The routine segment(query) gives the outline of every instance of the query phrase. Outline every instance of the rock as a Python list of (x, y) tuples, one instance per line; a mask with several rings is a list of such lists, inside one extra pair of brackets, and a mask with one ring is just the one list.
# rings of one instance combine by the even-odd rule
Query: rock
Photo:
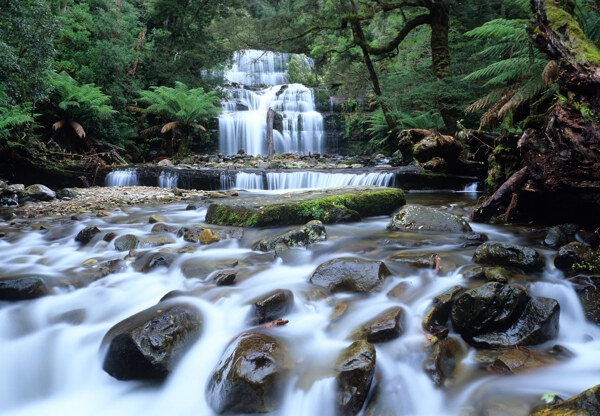
[(354, 416), (360, 411), (364, 404), (371, 386), (373, 379), (376, 361), (376, 351), (373, 345), (364, 340), (358, 340), (342, 351), (336, 363), (337, 380), (336, 395), (336, 403), (340, 414), (344, 416)]
[(211, 244), (220, 241), (220, 237), (213, 232), (213, 231), (209, 229), (204, 229), (201, 233), (199, 237), (199, 242), (202, 244)]
[(557, 248), (562, 246), (568, 243), (569, 241), (568, 237), (565, 233), (560, 226), (556, 226), (549, 229), (547, 233), (543, 243), (547, 246), (553, 248)]
[(78, 192), (71, 188), (63, 188), (56, 192), (56, 197), (60, 199), (61, 199), (72, 198), (70, 199), (76, 198), (80, 195), (79, 194)]
[(214, 279), (217, 286), (225, 286), (234, 284), (236, 277), (236, 272), (233, 270), (225, 270), (217, 273), (213, 279)]
[(161, 223), (165, 221), (166, 220), (162, 217), (158, 215), (152, 214), (154, 215), (150, 215), (149, 219), (149, 223), (152, 224)]
[(364, 323), (354, 330), (350, 336), (351, 339), (355, 340), (366, 339), (369, 343), (385, 342), (395, 339), (402, 335), (404, 331), (405, 310), (401, 307), (397, 306), (388, 309), (378, 315), (374, 318)]
[(108, 347), (103, 364), (103, 369), (112, 376), (120, 380), (145, 379), (164, 379), (172, 370), (191, 345), (199, 338), (203, 324), (201, 314), (191, 305), (165, 302), (134, 315), (118, 323), (110, 329), (103, 339), (102, 345)]
[(304, 224), (312, 220), (319, 220), (326, 224), (353, 221), (357, 221), (362, 217), (384, 215), (389, 215), (406, 202), (402, 191), (398, 189), (370, 186), (364, 187), (342, 187), (264, 196), (265, 195), (224, 200), (214, 202), (209, 206), (206, 218), (206, 223), (247, 227), (280, 226), (287, 225)]
[(157, 164), (157, 166), (163, 167), (168, 166), (173, 166), (173, 164), (171, 160), (167, 159), (161, 159)]
[(339, 292), (373, 292), (379, 290), (382, 285), (385, 278), (391, 274), (386, 265), (380, 261), (365, 260), (357, 258), (338, 258), (326, 262), (318, 266), (309, 279), (310, 282), (318, 286), (323, 287), (334, 293)]
[(254, 332), (249, 332), (241, 335), (237, 338), (227, 347), (209, 381), (206, 390), (206, 398), (211, 408), (218, 413), (264, 413), (274, 411), (279, 407), (287, 375), (292, 366), (291, 358), (286, 346), (275, 338), (265, 334)]
[(47, 295), (49, 290), (42, 279), (38, 277), (21, 277), (23, 278), (5, 279), (0, 279), (0, 301), (14, 301), (34, 299)]
[(479, 264), (494, 266), (513, 267), (518, 268), (526, 272), (542, 272), (545, 264), (544, 258), (535, 250), (527, 247), (506, 243), (494, 242), (490, 242), (479, 246), (475, 252), (473, 257), (473, 261)]
[(31, 202), (40, 201), (50, 201), (56, 199), (56, 195), (54, 191), (43, 185), (39, 184), (35, 184), (27, 187), (22, 193), (21, 198), (25, 201)]
[(580, 276), (582, 275), (569, 278), (573, 285), (582, 305), (586, 319), (597, 324), (600, 324), (600, 276)]
[(55, 323), (64, 323), (72, 325), (78, 325), (82, 323), (85, 319), (86, 315), (86, 309), (75, 309), (53, 316), (50, 320), (50, 322)]
[(426, 162), (436, 157), (440, 157), (451, 163), (457, 159), (459, 154), (462, 150), (462, 146), (458, 140), (451, 136), (446, 136), (435, 132), (432, 134), (427, 136), (417, 143), (412, 149), (413, 157), (421, 163)]
[(109, 232), (103, 236), (103, 241), (109, 242), (116, 238), (118, 234), (115, 232)]
[(484, 275), (488, 282), (493, 282), (508, 283), (515, 274), (515, 273), (503, 267), (493, 267), (484, 269)]
[(390, 260), (409, 265), (416, 268), (423, 269), (435, 269), (436, 265), (436, 261), (439, 261), (439, 256), (434, 253), (423, 255), (416, 255), (411, 252), (402, 251), (389, 256), (388, 259)]
[(136, 271), (146, 273), (157, 267), (162, 266), (169, 267), (175, 259), (175, 255), (173, 253), (159, 252), (147, 252), (137, 258), (134, 263), (134, 268)]
[(473, 233), (471, 234), (463, 235), (462, 240), (463, 238), (464, 242), (461, 246), (465, 248), (471, 247), (478, 246), (487, 241), (488, 239), (487, 235), (482, 233)]
[(597, 248), (600, 243), (600, 237), (598, 233), (598, 230), (593, 232), (588, 231), (584, 230), (580, 230), (576, 233), (575, 238), (577, 241), (582, 243), (589, 247), (593, 248)]
[(262, 251), (268, 251), (274, 249), (277, 244), (282, 243), (289, 247), (302, 246), (308, 246), (308, 245), (318, 241), (322, 241), (326, 239), (326, 231), (322, 221), (314, 220), (301, 227), (297, 227), (276, 235), (260, 241), (256, 244), (256, 249)]
[(160, 223), (155, 223), (151, 230), (152, 233), (176, 233), (179, 227), (162, 223), (158, 222)]
[(447, 323), (450, 317), (451, 308), (453, 303), (456, 299), (464, 290), (461, 286), (455, 286), (440, 294), (433, 298), (432, 305), (426, 314), (422, 321), (422, 328), (426, 331), (432, 333), (439, 333), (441, 329), (447, 327)]
[(75, 240), (76, 241), (84, 245), (88, 243), (93, 239), (96, 234), (100, 233), (100, 231), (97, 227), (93, 226), (88, 226), (82, 230), (76, 235)]
[(137, 236), (130, 234), (126, 234), (115, 239), (114, 244), (116, 250), (121, 251), (126, 251), (135, 250), (138, 246), (140, 242), (139, 238)]
[(600, 253), (579, 242), (571, 242), (560, 248), (554, 260), (554, 265), (559, 269), (565, 272), (572, 272), (595, 273), (600, 272)]
[(188, 204), (185, 209), (187, 210), (185, 211), (193, 211), (198, 209), (197, 205), (192, 204)]
[(456, 338), (446, 338), (437, 342), (429, 353), (423, 365), (424, 370), (428, 373), (434, 383), (439, 387), (446, 386), (455, 378), (455, 374), (459, 363), (466, 355), (468, 348), (462, 341)]
[(467, 233), (472, 231), (470, 226), (465, 220), (458, 216), (429, 207), (413, 204), (404, 207), (395, 215), (387, 226), (388, 230), (397, 231), (427, 231), (457, 233)]
[(587, 390), (580, 394), (562, 402), (532, 411), (530, 416), (592, 416), (600, 414), (600, 384)]
[(291, 291), (282, 289), (278, 289), (267, 294), (252, 302), (251, 319), (251, 324), (261, 324), (281, 318), (286, 314), (293, 309), (294, 303), (294, 297)]
[(166, 235), (156, 234), (152, 234), (139, 238), (139, 243), (138, 248), (149, 247), (155, 247), (175, 243), (176, 241), (172, 236)]
[(518, 349), (514, 349), (502, 350), (497, 357), (489, 367), (490, 370), (499, 374), (519, 374), (533, 370), (542, 367), (552, 365), (558, 363), (558, 359), (549, 355), (542, 354), (536, 351), (522, 347)]
[(220, 192), (212, 191), (214, 192), (209, 192), (208, 197), (213, 199), (228, 198), (230, 195)]

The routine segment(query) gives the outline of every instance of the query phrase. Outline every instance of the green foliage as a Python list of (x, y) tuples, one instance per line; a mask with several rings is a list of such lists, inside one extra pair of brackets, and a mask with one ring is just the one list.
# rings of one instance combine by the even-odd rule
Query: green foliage
[(293, 55), (288, 64), (287, 69), (287, 82), (291, 84), (294, 83), (298, 83), (303, 84), (309, 86), (316, 86), (317, 82), (315, 74), (311, 70), (310, 66), (306, 60), (302, 57), (298, 55)]
[(367, 130), (374, 137), (370, 140), (370, 144), (376, 147), (383, 145), (388, 139), (397, 137), (400, 131), (407, 129), (438, 129), (443, 125), (443, 121), (439, 113), (434, 110), (421, 113), (406, 113), (399, 111), (392, 112), (391, 115), (395, 118), (397, 125), (396, 129), (390, 130), (385, 119), (382, 111), (378, 109), (368, 119), (370, 126)]
[(0, 139), (12, 138), (14, 139), (18, 132), (34, 122), (34, 119), (32, 115), (30, 106), (12, 105), (10, 103), (8, 95), (4, 92), (3, 88), (0, 88)]

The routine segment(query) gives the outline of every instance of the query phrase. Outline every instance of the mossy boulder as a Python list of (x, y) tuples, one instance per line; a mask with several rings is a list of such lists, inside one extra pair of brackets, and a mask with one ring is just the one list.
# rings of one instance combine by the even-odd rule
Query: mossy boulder
[(276, 245), (282, 243), (289, 247), (306, 246), (318, 241), (322, 241), (326, 239), (326, 230), (322, 222), (317, 220), (309, 221), (306, 225), (300, 227), (296, 227), (277, 235), (259, 241), (256, 245), (255, 249), (262, 251), (267, 251), (275, 249)]
[(543, 270), (545, 263), (544, 258), (535, 250), (530, 248), (508, 243), (494, 242), (485, 243), (478, 247), (473, 256), (473, 261), (479, 264), (493, 266), (514, 267), (522, 270), (525, 272), (539, 272)]
[(380, 261), (366, 260), (358, 258), (343, 257), (330, 260), (318, 266), (309, 279), (310, 282), (316, 285), (327, 289), (332, 292), (373, 292), (380, 289), (385, 278), (391, 274), (386, 265)]
[(291, 311), (294, 305), (294, 298), (293, 294), (290, 290), (278, 289), (260, 297), (252, 302), (252, 307), (250, 320), (252, 324), (261, 324), (281, 318), (290, 311)]
[(201, 334), (203, 323), (201, 314), (192, 306), (187, 304), (163, 302), (132, 316), (120, 322), (111, 328), (105, 336), (102, 342), (103, 347), (108, 346), (102, 369), (112, 376), (120, 380), (143, 379), (164, 379), (173, 369), (180, 359)]
[(303, 224), (313, 220), (318, 220), (325, 224), (342, 222), (357, 221), (362, 217), (388, 215), (406, 203), (404, 193), (398, 189), (369, 186), (363, 187), (344, 187), (315, 191), (296, 192), (287, 194), (257, 197), (247, 196), (243, 198), (217, 201), (211, 204), (207, 210), (206, 223), (247, 227), (259, 227), (277, 225), (290, 225)]
[(404, 206), (395, 216), (387, 226), (388, 230), (397, 231), (427, 231), (457, 233), (470, 233), (472, 230), (468, 223), (462, 218), (452, 214), (430, 207), (414, 204)]
[(352, 332), (350, 338), (354, 340), (364, 339), (371, 343), (386, 342), (397, 338), (403, 334), (405, 322), (405, 312), (402, 307), (396, 306), (386, 310), (361, 325)]
[(530, 416), (594, 416), (600, 414), (600, 384), (587, 390), (582, 393), (560, 403), (548, 406), (535, 410), (530, 413)]
[(49, 290), (42, 278), (33, 276), (31, 277), (26, 277), (7, 279), (0, 279), (0, 301), (16, 301), (33, 299), (48, 295)]
[(281, 402), (284, 384), (288, 373), (292, 366), (290, 354), (285, 344), (273, 337), (262, 333), (250, 332), (239, 336), (227, 347), (209, 381), (206, 391), (206, 398), (211, 408), (218, 413), (266, 413), (276, 410)]
[(339, 413), (344, 416), (354, 416), (360, 411), (366, 399), (372, 383), (376, 364), (376, 351), (373, 345), (365, 340), (358, 340), (342, 351), (338, 358), (336, 365), (336, 380), (337, 384), (336, 397), (336, 402)]

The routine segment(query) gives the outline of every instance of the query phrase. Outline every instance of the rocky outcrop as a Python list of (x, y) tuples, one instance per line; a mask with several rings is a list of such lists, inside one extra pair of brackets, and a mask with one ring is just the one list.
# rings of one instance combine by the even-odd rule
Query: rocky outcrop
[(391, 274), (386, 265), (380, 261), (365, 260), (358, 258), (338, 258), (326, 262), (317, 267), (308, 280), (316, 285), (327, 289), (332, 292), (371, 292), (379, 290), (382, 285), (385, 278)]
[(34, 299), (47, 295), (50, 291), (41, 277), (22, 277), (21, 278), (5, 279), (0, 279), (0, 301), (14, 301)]
[(103, 339), (102, 345), (108, 347), (103, 364), (103, 369), (112, 376), (120, 380), (143, 379), (164, 379), (173, 369), (179, 360), (193, 343), (200, 335), (203, 323), (200, 313), (191, 305), (165, 302), (157, 305), (130, 317), (120, 322), (110, 329)]
[(365, 340), (360, 340), (353, 343), (341, 352), (336, 365), (336, 379), (337, 383), (336, 402), (339, 413), (344, 416), (353, 416), (359, 413), (366, 399), (372, 383), (375, 369), (376, 359), (376, 352), (374, 346)]
[(231, 343), (222, 356), (215, 370), (209, 380), (206, 392), (206, 398), (211, 408), (218, 413), (264, 413), (274, 411), (279, 407), (284, 384), (287, 374), (292, 367), (290, 355), (286, 346), (276, 338), (262, 333), (251, 332), (242, 334)]
[(387, 226), (388, 230), (397, 231), (428, 231), (458, 233), (470, 233), (472, 230), (468, 223), (463, 219), (455, 215), (433, 208), (420, 205), (407, 205), (398, 212)]
[(545, 264), (544, 259), (536, 250), (526, 247), (507, 243), (493, 242), (488, 242), (478, 247), (473, 256), (473, 261), (479, 264), (493, 266), (514, 267), (526, 272), (539, 272), (543, 270)]
[(290, 247), (307, 246), (315, 242), (326, 240), (326, 230), (322, 222), (317, 220), (309, 221), (306, 225), (300, 227), (296, 227), (280, 234), (261, 240), (256, 244), (255, 249), (262, 251), (266, 251), (273, 250), (277, 244), (284, 244)]

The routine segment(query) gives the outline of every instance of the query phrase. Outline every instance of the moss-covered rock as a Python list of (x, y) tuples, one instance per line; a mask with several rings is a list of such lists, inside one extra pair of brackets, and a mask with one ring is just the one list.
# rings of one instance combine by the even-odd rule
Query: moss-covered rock
[(290, 354), (285, 344), (273, 337), (261, 333), (251, 332), (242, 334), (229, 345), (209, 380), (206, 392), (207, 401), (213, 410), (218, 413), (264, 413), (274, 411), (280, 406), (284, 383), (287, 375), (292, 366)]
[(102, 345), (108, 347), (103, 364), (103, 369), (112, 376), (120, 380), (143, 379), (163, 379), (169, 374), (194, 341), (200, 336), (203, 322), (200, 313), (191, 305), (167, 302), (159, 304), (126, 319), (113, 326), (104, 337)]
[(364, 340), (354, 341), (350, 346), (343, 350), (338, 358), (336, 365), (337, 376), (336, 377), (337, 384), (336, 401), (339, 413), (344, 416), (354, 416), (360, 411), (366, 399), (372, 383), (373, 379), (376, 361), (376, 351), (373, 345)]
[(560, 403), (532, 411), (530, 416), (594, 416), (600, 414), (600, 384), (587, 390), (582, 393)]
[(332, 292), (371, 292), (379, 290), (382, 285), (384, 278), (390, 275), (390, 271), (384, 263), (380, 261), (364, 260), (359, 258), (338, 258), (326, 262), (318, 266), (309, 279), (310, 282), (318, 286), (324, 287)]
[(467, 233), (473, 231), (468, 223), (463, 219), (455, 215), (433, 208), (415, 204), (403, 207), (392, 219), (387, 228), (394, 231), (430, 231), (460, 233)]
[(253, 227), (302, 224), (312, 220), (318, 220), (326, 224), (340, 222), (357, 221), (362, 217), (385, 215), (390, 214), (405, 203), (404, 193), (398, 189), (367, 186), (368, 187), (343, 187), (317, 191), (298, 192), (265, 197), (249, 197), (232, 200), (225, 200), (213, 203), (209, 206), (206, 218), (206, 222), (213, 224)]
[(318, 241), (322, 241), (326, 239), (326, 230), (322, 222), (317, 220), (314, 220), (301, 227), (296, 227), (280, 234), (259, 241), (256, 245), (255, 249), (262, 251), (267, 251), (275, 249), (276, 245), (282, 243), (288, 247), (305, 246)]
[(526, 247), (507, 243), (491, 242), (479, 246), (475, 252), (473, 257), (473, 261), (480, 264), (492, 266), (515, 267), (527, 272), (538, 272), (543, 270), (545, 264), (544, 259), (536, 250)]

